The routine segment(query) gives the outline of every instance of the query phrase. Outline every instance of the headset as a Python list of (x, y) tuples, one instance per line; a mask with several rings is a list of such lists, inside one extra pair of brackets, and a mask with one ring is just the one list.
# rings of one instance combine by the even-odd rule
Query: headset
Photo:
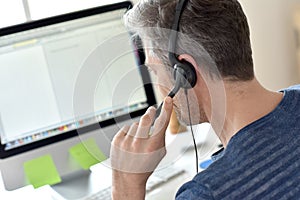
[[(176, 7), (174, 20), (170, 31), (169, 44), (168, 50), (169, 52), (169, 60), (172, 66), (173, 70), (173, 77), (175, 81), (174, 87), (173, 88), (169, 93), (167, 96), (173, 98), (181, 88), (186, 90), (192, 88), (196, 85), (197, 80), (196, 71), (193, 65), (190, 63), (184, 60), (179, 60), (177, 54), (176, 56), (175, 51), (177, 46), (177, 42), (180, 22), (181, 16), (188, 2), (188, 0), (179, 0), (179, 1)], [(156, 117), (158, 117), (161, 111), (162, 106), (162, 102), (158, 108), (157, 107)]]
[[(173, 89), (169, 92), (168, 96), (173, 98), (180, 89), (184, 89), (186, 96), (188, 111), (189, 120), (191, 125), (191, 115), (189, 106), (189, 102), (187, 92), (188, 89), (192, 88), (196, 85), (197, 79), (196, 70), (192, 64), (185, 60), (179, 60), (175, 52), (177, 46), (177, 42), (179, 29), (180, 19), (183, 12), (189, 0), (179, 0), (179, 1), (176, 7), (174, 20), (171, 29), (169, 40), (169, 60), (173, 68), (173, 75), (175, 82)], [(193, 131), (192, 126), (190, 126), (194, 147), (195, 152), (196, 166), (196, 173), (198, 173), (198, 165), (199, 167), (198, 159), (198, 155), (197, 146), (195, 140), (194, 132)], [(163, 103), (161, 103), (157, 110), (156, 114), (156, 118), (159, 116)]]
[(179, 1), (176, 7), (174, 20), (171, 29), (169, 40), (169, 60), (171, 64), (173, 67), (173, 76), (175, 81), (174, 88), (170, 91), (169, 95), (172, 99), (175, 95), (180, 89), (181, 88), (186, 90), (187, 89), (193, 88), (196, 84), (197, 80), (196, 72), (194, 66), (190, 63), (184, 60), (179, 60), (177, 54), (176, 56), (175, 51), (177, 46), (177, 42), (179, 29), (180, 19), (183, 12), (188, 2), (188, 0), (179, 0)]

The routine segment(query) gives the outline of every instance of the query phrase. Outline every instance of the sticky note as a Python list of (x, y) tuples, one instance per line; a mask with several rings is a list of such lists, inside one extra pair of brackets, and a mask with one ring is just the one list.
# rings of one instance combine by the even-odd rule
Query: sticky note
[(51, 156), (50, 155), (46, 155), (26, 162), (23, 164), (25, 175), (30, 184), (32, 184), (34, 188), (37, 188), (46, 185), (53, 185), (61, 182), (61, 179), (54, 163)]
[(101, 162), (106, 159), (107, 159), (105, 155), (103, 153), (98, 147), (94, 139), (89, 139), (84, 141), (70, 148), (69, 151), (70, 155), (77, 161), (82, 168), (86, 170), (90, 168), (93, 165)]

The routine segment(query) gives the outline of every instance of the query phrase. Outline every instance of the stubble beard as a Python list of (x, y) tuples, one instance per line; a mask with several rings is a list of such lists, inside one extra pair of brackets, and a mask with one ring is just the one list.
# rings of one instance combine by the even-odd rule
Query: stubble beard
[(202, 106), (197, 106), (193, 103), (195, 102), (190, 102), (189, 106), (188, 104), (191, 114), (191, 122), (189, 118), (187, 104), (178, 106), (175, 103), (174, 106), (174, 110), (180, 123), (187, 125), (195, 125), (207, 122), (209, 122), (209, 121), (206, 115)]

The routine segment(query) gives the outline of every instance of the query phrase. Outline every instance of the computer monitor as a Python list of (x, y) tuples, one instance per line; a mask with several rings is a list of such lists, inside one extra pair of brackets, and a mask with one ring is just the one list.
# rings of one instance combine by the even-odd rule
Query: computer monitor
[(5, 28), (0, 30), (0, 132), (1, 141), (0, 150), (0, 169), (6, 190), (13, 190), (29, 184), (24, 171), (24, 163), (44, 155), (50, 155), (61, 177), (69, 176), (82, 170), (81, 166), (74, 161), (69, 153), (69, 149), (82, 141), (92, 138), (103, 153), (109, 158), (110, 145), (113, 137), (123, 124), (132, 124), (132, 120), (136, 121), (146, 110), (150, 106), (156, 103), (149, 75), (143, 64), (144, 60), (143, 52), (136, 48), (123, 24), (122, 16), (133, 5), (127, 1), (62, 15)]

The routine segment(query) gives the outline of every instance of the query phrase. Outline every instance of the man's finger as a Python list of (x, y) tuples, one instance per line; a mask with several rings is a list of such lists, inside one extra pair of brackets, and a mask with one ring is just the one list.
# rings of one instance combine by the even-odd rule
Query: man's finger
[(166, 97), (163, 104), (162, 110), (159, 116), (156, 120), (154, 124), (154, 134), (156, 134), (160, 133), (164, 134), (168, 126), (172, 112), (173, 106), (173, 102), (172, 98), (168, 97)]
[(128, 136), (135, 137), (136, 136), (136, 132), (138, 128), (139, 125), (140, 124), (136, 122), (132, 124), (127, 133), (127, 138)]
[(112, 141), (112, 145), (113, 144), (117, 146), (119, 146), (121, 141), (125, 140), (124, 139), (124, 137), (128, 132), (130, 128), (130, 127), (126, 125), (127, 126), (122, 127), (119, 131), (114, 137)]
[(136, 138), (147, 138), (149, 137), (149, 133), (150, 129), (155, 117), (156, 109), (154, 107), (150, 107), (145, 114), (141, 117), (140, 124), (137, 131)]

